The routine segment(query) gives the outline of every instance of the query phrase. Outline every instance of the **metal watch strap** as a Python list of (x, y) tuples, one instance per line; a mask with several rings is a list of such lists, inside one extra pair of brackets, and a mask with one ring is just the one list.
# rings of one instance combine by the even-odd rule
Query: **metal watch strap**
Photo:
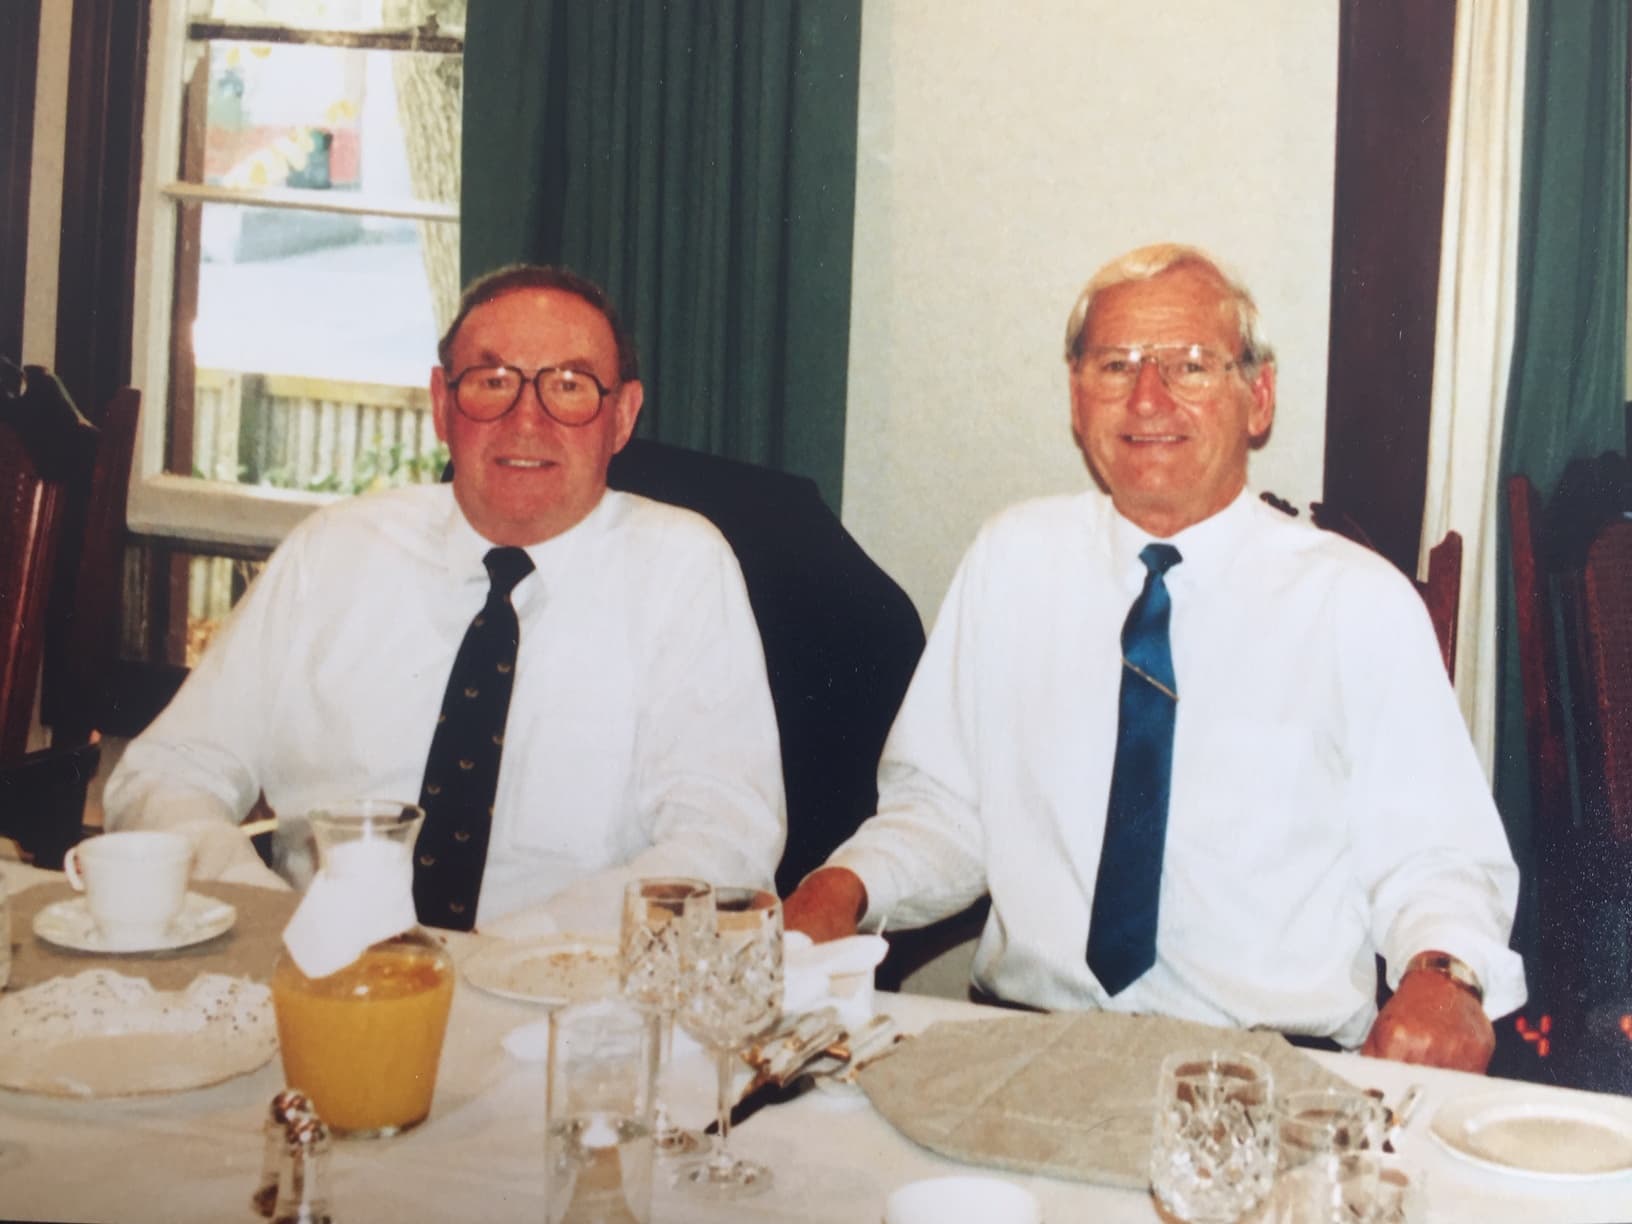
[(1443, 952), (1425, 951), (1415, 955), (1406, 963), (1405, 974), (1417, 970), (1426, 970), (1446, 976), (1453, 982), (1470, 993), (1482, 1004), (1484, 997), (1484, 989), (1477, 975), (1472, 968), (1460, 959)]

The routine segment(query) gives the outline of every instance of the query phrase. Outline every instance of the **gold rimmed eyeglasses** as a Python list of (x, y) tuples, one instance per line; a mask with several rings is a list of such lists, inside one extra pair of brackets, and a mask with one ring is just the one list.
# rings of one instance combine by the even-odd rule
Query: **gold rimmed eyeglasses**
[(1077, 374), (1090, 394), (1097, 398), (1110, 399), (1123, 397), (1131, 392), (1145, 363), (1155, 365), (1165, 386), (1175, 396), (1182, 399), (1200, 398), (1216, 390), (1230, 371), (1244, 364), (1226, 354), (1199, 344), (1158, 344), (1125, 346), (1096, 346), (1085, 350), (1077, 365)]

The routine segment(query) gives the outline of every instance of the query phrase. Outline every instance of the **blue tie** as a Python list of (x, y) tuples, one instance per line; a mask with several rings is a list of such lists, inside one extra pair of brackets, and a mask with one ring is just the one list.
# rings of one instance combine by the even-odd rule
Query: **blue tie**
[(1144, 587), (1130, 609), (1121, 634), (1122, 658), (1118, 729), (1103, 845), (1094, 892), (1087, 950), (1087, 964), (1109, 995), (1117, 995), (1155, 963), (1160, 888), (1170, 792), (1177, 693), (1169, 639), (1171, 601), (1162, 576), (1182, 558), (1171, 544), (1151, 543), (1139, 555), (1148, 572)]

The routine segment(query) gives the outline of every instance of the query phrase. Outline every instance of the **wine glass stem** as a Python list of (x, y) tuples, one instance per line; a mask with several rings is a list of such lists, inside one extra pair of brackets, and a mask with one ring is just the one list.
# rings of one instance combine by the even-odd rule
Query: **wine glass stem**
[(672, 1051), (673, 1035), (675, 1024), (675, 1012), (673, 1008), (666, 1008), (659, 1013), (660, 1065), (666, 1066), (671, 1061)]
[(665, 1009), (658, 1013), (659, 1025), (659, 1048), (658, 1085), (655, 1092), (654, 1131), (660, 1142), (672, 1142), (679, 1131), (668, 1114), (665, 1097), (661, 1085), (663, 1076), (668, 1069), (671, 1061), (675, 1014), (672, 1009)]
[(727, 1148), (730, 1126), (730, 1112), (733, 1102), (733, 1050), (729, 1047), (721, 1047), (717, 1053), (718, 1092), (717, 1097), (717, 1120), (718, 1128), (709, 1162), (717, 1166), (726, 1166), (731, 1163)]

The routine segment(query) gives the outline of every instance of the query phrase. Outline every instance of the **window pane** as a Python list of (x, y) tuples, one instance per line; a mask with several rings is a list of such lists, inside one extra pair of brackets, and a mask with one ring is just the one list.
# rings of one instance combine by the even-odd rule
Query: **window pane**
[(457, 203), (461, 64), (459, 56), (219, 41), (209, 44), (203, 159), (190, 158), (184, 176), (195, 181), (241, 188), (293, 187)]
[(207, 204), (185, 206), (202, 210), (197, 320), (192, 335), (193, 356), (200, 367), (423, 386), (434, 361), (437, 330), (420, 229), (444, 231), (456, 238), (455, 225), (327, 213)]
[[(458, 226), (452, 222), (402, 219), (356, 211), (381, 200), (394, 209), (416, 201), (458, 201), (460, 60), (459, 56), (220, 40), (209, 43), (192, 85), (184, 179), (247, 190), (300, 189), (318, 208), (183, 203), (184, 265), (179, 269), (175, 368), (179, 374), (170, 451), (171, 470), (250, 484), (339, 492), (435, 476), (442, 465), (423, 392), (441, 325), (454, 313), (458, 291)], [(287, 2), (212, 16), (306, 27), (408, 25), (424, 20), (424, 5), (395, 1)], [(330, 195), (346, 212), (323, 211), (321, 201)]]

